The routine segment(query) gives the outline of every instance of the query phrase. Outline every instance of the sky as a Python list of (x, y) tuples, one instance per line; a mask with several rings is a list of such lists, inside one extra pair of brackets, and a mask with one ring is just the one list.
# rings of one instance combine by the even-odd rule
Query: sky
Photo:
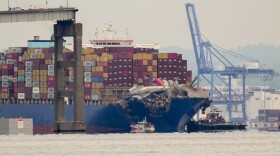
[[(128, 28), (129, 36), (134, 39), (136, 43), (159, 43), (161, 47), (172, 46), (177, 46), (188, 49), (192, 49), (192, 43), (185, 11), (185, 3), (190, 2), (195, 4), (197, 16), (200, 25), (200, 29), (204, 36), (213, 43), (228, 49), (247, 45), (264, 44), (280, 45), (280, 8), (280, 0), (187, 0), (94, 0), (69, 0), (69, 5), (78, 8), (77, 21), (83, 24), (83, 42), (87, 44), (89, 39), (93, 39), (96, 28), (109, 21), (124, 33), (125, 26)], [(27, 40), (32, 38), (37, 35), (41, 36), (41, 39), (47, 39), (51, 36), (53, 29), (53, 22), (34, 22), (32, 23), (22, 23), (0, 24), (0, 49), (15, 46), (26, 46)], [(17, 6), (28, 9), (30, 5), (41, 5), (46, 3), (46, 0), (10, 0), (10, 6), (13, 7)], [(66, 5), (67, 0), (48, 0), (49, 7), (56, 7), (60, 5)], [(0, 0), (0, 10), (7, 10), (8, 0)]]

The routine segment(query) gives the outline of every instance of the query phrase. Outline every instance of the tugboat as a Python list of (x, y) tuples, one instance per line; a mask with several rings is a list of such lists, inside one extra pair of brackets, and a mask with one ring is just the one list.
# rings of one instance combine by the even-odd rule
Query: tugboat
[(131, 133), (153, 133), (155, 132), (155, 128), (153, 124), (148, 122), (147, 123), (146, 116), (143, 121), (139, 122), (135, 123), (137, 124), (132, 124), (130, 125), (131, 129)]
[(185, 128), (186, 131), (188, 132), (211, 131), (217, 131), (234, 130), (245, 130), (246, 128), (246, 123), (244, 122), (226, 122), (224, 118), (220, 115), (220, 111), (216, 108), (215, 108), (205, 115), (207, 116), (206, 117), (198, 121), (193, 121), (189, 122)]

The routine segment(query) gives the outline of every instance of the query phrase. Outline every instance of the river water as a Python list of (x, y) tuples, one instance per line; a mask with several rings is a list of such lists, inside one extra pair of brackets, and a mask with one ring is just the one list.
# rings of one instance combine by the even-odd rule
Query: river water
[(153, 155), (160, 156), (164, 155), (171, 156), (189, 155), (222, 156), (273, 156), (280, 156), (280, 132), (239, 131), (233, 132), (205, 133), (165, 133), (143, 134), (102, 134), (88, 135), (84, 134), (50, 135), (36, 135), (30, 136), (26, 135), (0, 136), (0, 156), (12, 155), (16, 156), (23, 155), (37, 155), (89, 155), (93, 156), (98, 155), (108, 155), (113, 156), (117, 155), (130, 156), (146, 156)]

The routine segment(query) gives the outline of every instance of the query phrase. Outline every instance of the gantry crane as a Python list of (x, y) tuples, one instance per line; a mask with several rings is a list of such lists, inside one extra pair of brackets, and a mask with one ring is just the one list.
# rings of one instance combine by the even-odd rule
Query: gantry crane
[[(202, 36), (196, 16), (195, 8), (193, 4), (188, 3), (185, 5), (191, 34), (194, 51), (196, 59), (197, 67), (197, 83), (196, 85), (199, 89), (200, 85), (200, 81), (203, 77), (210, 85), (210, 96), (213, 100), (212, 107), (216, 105), (227, 105), (227, 109), (229, 113), (229, 120), (235, 122), (242, 121), (246, 121), (246, 108), (245, 101), (246, 103), (245, 88), (246, 84), (245, 80), (246, 76), (251, 75), (264, 76), (268, 77), (272, 77), (276, 74), (273, 70), (269, 69), (265, 69), (260, 65), (259, 61), (222, 48), (202, 39)], [(242, 85), (241, 93), (233, 90), (232, 85), (232, 80), (237, 78), (242, 78), (241, 87)], [(246, 62), (251, 64), (251, 66), (245, 66), (245, 64), (237, 66), (232, 63), (227, 56), (233, 56), (233, 57), (243, 61), (238, 63), (242, 63)], [(243, 117), (233, 117), (231, 112), (239, 112)], [(224, 85), (225, 91), (221, 90), (216, 87), (218, 83)], [(232, 109), (232, 106), (241, 106), (241, 112), (236, 109)]]

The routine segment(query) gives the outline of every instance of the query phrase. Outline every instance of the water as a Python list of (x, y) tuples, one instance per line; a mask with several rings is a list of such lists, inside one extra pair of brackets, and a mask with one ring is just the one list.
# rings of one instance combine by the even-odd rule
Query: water
[(265, 155), (270, 156), (280, 156), (280, 132), (236, 131), (234, 132), (210, 133), (168, 133), (162, 134), (158, 133), (154, 134), (118, 134), (74, 135), (42, 135), (26, 136), (22, 135), (14, 136), (0, 136), (0, 156), (11, 155), (19, 156), (20, 155), (69, 155), (112, 155), (134, 156), (165, 155), (171, 156), (184, 155), (202, 155), (209, 156), (213, 155), (218, 156), (238, 156), (242, 155), (247, 156), (261, 156)]

